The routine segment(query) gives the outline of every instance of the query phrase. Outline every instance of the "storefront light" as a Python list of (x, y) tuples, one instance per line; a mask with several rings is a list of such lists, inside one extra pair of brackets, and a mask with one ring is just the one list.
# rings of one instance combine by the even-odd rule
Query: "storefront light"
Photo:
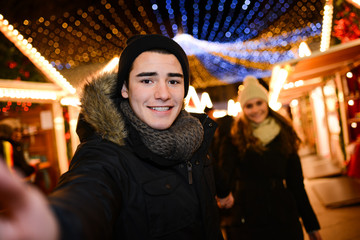
[(0, 88), (0, 97), (3, 98), (23, 99), (32, 99), (51, 100), (56, 100), (57, 96), (56, 92), (50, 91), (33, 90), (23, 89), (14, 89)]
[(304, 57), (309, 56), (311, 55), (311, 51), (309, 47), (306, 42), (301, 42), (299, 46), (299, 57), (302, 57), (300, 58)]
[(350, 71), (346, 73), (346, 77), (348, 78), (352, 78), (353, 77), (353, 73)]
[(298, 102), (299, 103), (297, 99), (295, 99), (290, 102), (290, 107), (294, 107), (298, 106)]
[(325, 87), (323, 88), (325, 96), (330, 96), (335, 94), (335, 90), (333, 86), (331, 86), (325, 85), (327, 86), (323, 86)]
[(239, 102), (235, 102), (235, 101), (231, 99), (228, 101), (228, 105), (227, 114), (231, 116), (235, 116), (234, 117), (238, 115), (242, 110)]
[(299, 80), (297, 81), (296, 81), (294, 85), (296, 86), (294, 87), (299, 87), (304, 85), (304, 81), (303, 80)]
[(352, 128), (357, 128), (357, 123), (356, 122), (352, 122), (351, 125)]
[(353, 101), (352, 99), (348, 101), (348, 105), (351, 106), (355, 105), (354, 104), (354, 99)]

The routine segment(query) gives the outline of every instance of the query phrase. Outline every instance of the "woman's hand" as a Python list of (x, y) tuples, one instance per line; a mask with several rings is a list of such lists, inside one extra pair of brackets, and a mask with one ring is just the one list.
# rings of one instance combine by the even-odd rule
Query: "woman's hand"
[(234, 199), (232, 194), (230, 191), (230, 193), (227, 197), (223, 198), (220, 198), (216, 197), (217, 203), (219, 208), (225, 208), (227, 209), (232, 207), (234, 203)]
[(321, 236), (319, 232), (320, 231), (314, 231), (310, 233), (308, 233), (309, 239), (310, 240), (322, 240)]
[(48, 240), (54, 240), (58, 239), (59, 233), (58, 224), (56, 219), (49, 207), (46, 198), (35, 188), (25, 184), (19, 177), (11, 173), (0, 159), (0, 239), (11, 239)]

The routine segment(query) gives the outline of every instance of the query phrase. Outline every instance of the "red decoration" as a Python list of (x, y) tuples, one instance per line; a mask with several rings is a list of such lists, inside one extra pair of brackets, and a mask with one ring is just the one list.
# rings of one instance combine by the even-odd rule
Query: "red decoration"
[(11, 69), (15, 69), (13, 68), (17, 67), (17, 63), (13, 61), (9, 62), (8, 63), (8, 67)]
[(360, 16), (355, 13), (351, 7), (347, 4), (345, 4), (345, 6), (343, 10), (339, 12), (336, 16), (337, 20), (334, 21), (335, 25), (334, 24), (334, 29), (333, 36), (334, 36), (339, 39), (342, 43), (354, 40), (358, 38), (360, 38)]

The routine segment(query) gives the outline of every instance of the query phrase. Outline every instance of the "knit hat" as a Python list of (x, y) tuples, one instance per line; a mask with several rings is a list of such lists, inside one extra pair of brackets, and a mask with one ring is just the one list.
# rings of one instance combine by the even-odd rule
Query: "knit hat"
[(243, 89), (240, 91), (239, 89), (239, 99), (241, 106), (242, 108), (248, 100), (255, 98), (260, 98), (268, 102), (268, 93), (266, 89), (259, 82), (257, 78), (251, 75), (249, 75), (244, 78), (243, 85)]
[(135, 35), (127, 40), (127, 45), (121, 54), (119, 62), (117, 87), (115, 95), (118, 95), (115, 97), (121, 97), (121, 90), (123, 85), (125, 81), (128, 81), (129, 77), (130, 69), (133, 63), (138, 56), (143, 52), (155, 49), (163, 49), (169, 52), (175, 56), (179, 61), (183, 70), (184, 80), (185, 93), (184, 97), (186, 96), (188, 91), (189, 85), (189, 65), (186, 53), (184, 51), (178, 43), (171, 39), (167, 37), (160, 35), (154, 34), (149, 35)]

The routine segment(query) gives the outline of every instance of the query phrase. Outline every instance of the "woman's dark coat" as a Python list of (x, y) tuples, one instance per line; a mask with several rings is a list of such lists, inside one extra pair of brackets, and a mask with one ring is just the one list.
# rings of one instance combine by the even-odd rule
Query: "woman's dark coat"
[(219, 228), (218, 215), (215, 198), (215, 191), (211, 165), (206, 153), (215, 129), (215, 123), (203, 114), (198, 116), (204, 128), (204, 141), (189, 162), (182, 160), (172, 162), (152, 153), (142, 142), (138, 133), (121, 115), (109, 96), (116, 82), (116, 75), (110, 74), (101, 77), (87, 84), (82, 97), (82, 108), (77, 131), (81, 142), (70, 164), (69, 171), (62, 176), (56, 190), (50, 197), (51, 205), (61, 224), (61, 237), (66, 240), (77, 239), (127, 239), (131, 240), (164, 239), (174, 240), (179, 239), (222, 239)]
[[(307, 231), (318, 230), (320, 227), (310, 203), (304, 187), (302, 170), (300, 160), (298, 154), (294, 153), (287, 157), (281, 151), (282, 146), (279, 134), (266, 146), (267, 150), (262, 154), (258, 153), (252, 150), (247, 150), (243, 157), (239, 156), (237, 147), (233, 145), (230, 138), (227, 138), (222, 145), (220, 152), (221, 169), (228, 174), (231, 189), (235, 199), (235, 203), (234, 207), (223, 212), (222, 223), (225, 226), (231, 226), (237, 228), (242, 235), (238, 238), (243, 240), (250, 239), (265, 239), (290, 240), (303, 239), (302, 227), (299, 221), (300, 216)], [(217, 191), (221, 192), (221, 188)]]

